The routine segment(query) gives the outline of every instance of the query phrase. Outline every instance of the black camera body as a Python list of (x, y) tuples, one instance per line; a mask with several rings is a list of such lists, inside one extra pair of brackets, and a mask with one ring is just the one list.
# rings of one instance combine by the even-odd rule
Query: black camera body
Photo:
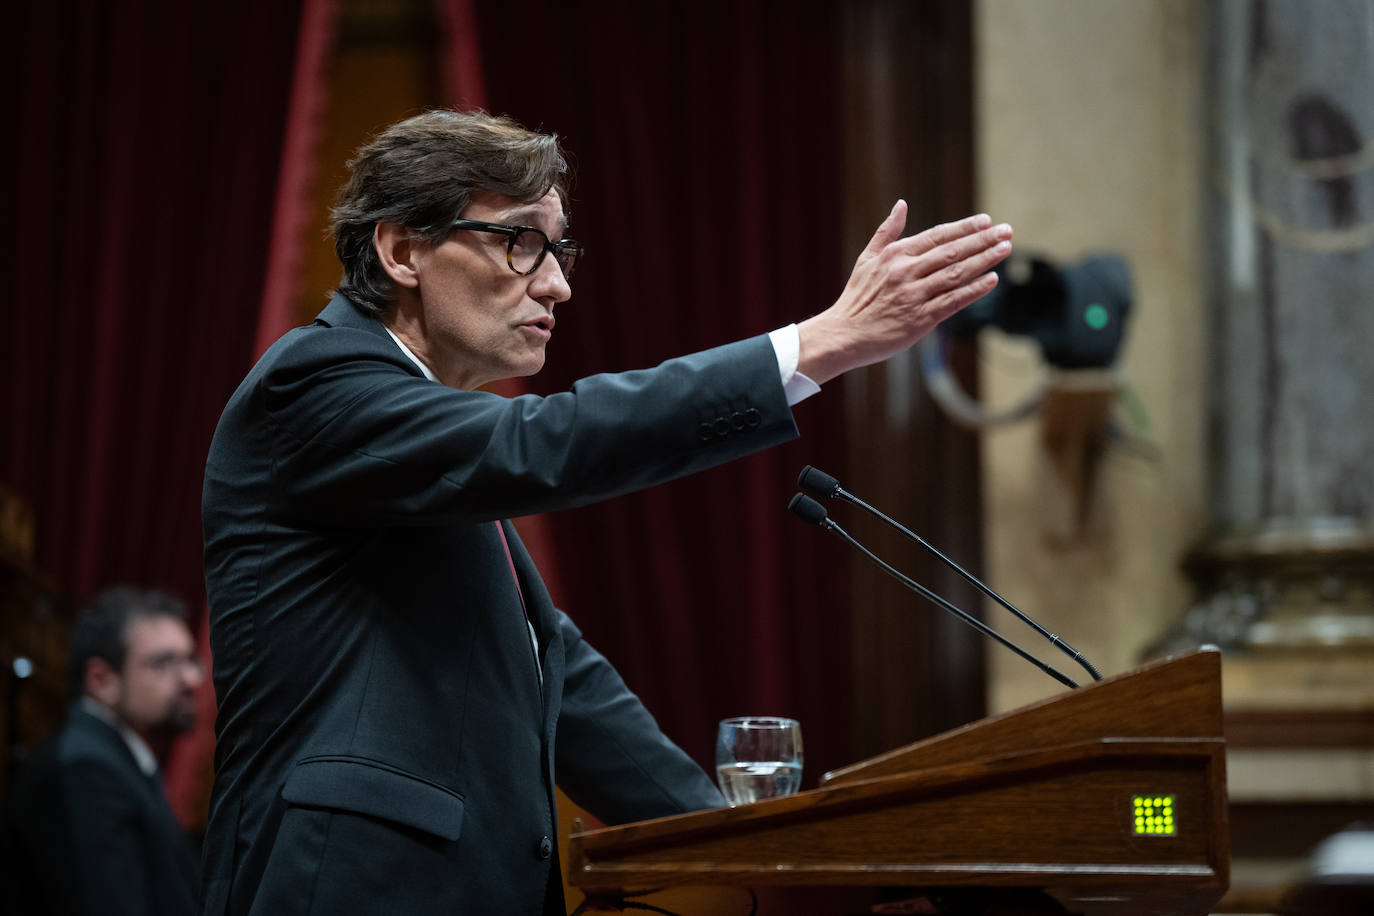
[(1129, 267), (1122, 257), (1101, 254), (1062, 268), (1041, 257), (1013, 258), (998, 267), (999, 285), (995, 290), (946, 321), (945, 330), (953, 335), (972, 336), (985, 327), (995, 327), (1007, 334), (1032, 337), (1039, 344), (1046, 362), (1059, 369), (1102, 369), (1114, 364), (1124, 338), (1126, 319), (1131, 307), (1131, 283)]

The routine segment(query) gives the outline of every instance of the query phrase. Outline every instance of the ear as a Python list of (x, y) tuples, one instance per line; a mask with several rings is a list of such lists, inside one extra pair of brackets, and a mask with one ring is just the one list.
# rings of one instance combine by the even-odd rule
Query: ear
[(105, 705), (113, 707), (118, 704), (122, 691), (122, 677), (104, 659), (93, 657), (86, 660), (84, 672), (84, 681), (85, 693)]
[(382, 266), (390, 278), (399, 286), (407, 288), (414, 288), (418, 286), (418, 276), (413, 259), (417, 251), (418, 245), (406, 227), (392, 222), (379, 222), (375, 225), (373, 244)]

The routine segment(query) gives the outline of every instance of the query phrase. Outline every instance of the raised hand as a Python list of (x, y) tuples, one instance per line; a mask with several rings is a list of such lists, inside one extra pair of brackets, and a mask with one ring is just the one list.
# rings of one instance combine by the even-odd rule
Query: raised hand
[(899, 200), (858, 258), (844, 291), (832, 307), (798, 324), (801, 345), (799, 371), (821, 384), (851, 369), (879, 362), (913, 345), (941, 321), (992, 291), (998, 280), (992, 269), (1010, 253), (1012, 229), (1008, 224), (993, 225), (985, 213), (933, 227), (913, 236), (902, 237), (907, 211), (906, 202)]

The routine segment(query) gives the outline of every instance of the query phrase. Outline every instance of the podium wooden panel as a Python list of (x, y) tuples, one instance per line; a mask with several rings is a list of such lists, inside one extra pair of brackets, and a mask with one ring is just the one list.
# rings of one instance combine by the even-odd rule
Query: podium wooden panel
[[(577, 833), (570, 840), (569, 881), (592, 895), (615, 896), (675, 885), (863, 885), (939, 889), (1016, 888), (1041, 890), (1074, 914), (1204, 914), (1229, 885), (1229, 852), (1219, 652), (1198, 650), (963, 727), (827, 774), (819, 788), (784, 798)], [(1133, 798), (1172, 796), (1174, 817), (1172, 834), (1137, 833)]]

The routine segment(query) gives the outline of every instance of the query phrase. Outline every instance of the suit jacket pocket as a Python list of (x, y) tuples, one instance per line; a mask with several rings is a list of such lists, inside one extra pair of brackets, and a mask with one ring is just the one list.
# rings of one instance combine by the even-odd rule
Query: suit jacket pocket
[(388, 820), (425, 831), (443, 839), (454, 841), (460, 837), (464, 808), (463, 797), (446, 788), (378, 761), (357, 757), (335, 756), (316, 756), (299, 760), (288, 777), (282, 791), (283, 800), (293, 805), (342, 810)]

